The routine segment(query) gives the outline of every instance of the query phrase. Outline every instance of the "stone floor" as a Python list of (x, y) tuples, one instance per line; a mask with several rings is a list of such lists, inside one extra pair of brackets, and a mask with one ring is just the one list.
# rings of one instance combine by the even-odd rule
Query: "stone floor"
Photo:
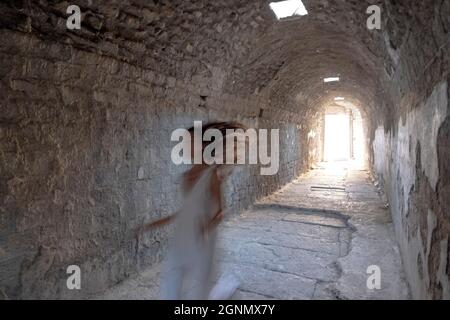
[[(217, 274), (231, 273), (241, 280), (241, 284), (233, 299), (409, 299), (409, 294), (403, 275), (398, 249), (394, 239), (392, 223), (386, 203), (382, 200), (367, 171), (348, 163), (329, 165), (321, 164), (274, 194), (256, 203), (252, 209), (228, 220), (221, 225), (217, 263)], [(159, 266), (155, 266), (136, 277), (120, 284), (96, 298), (101, 299), (158, 299)], [(367, 289), (367, 268), (373, 265), (379, 266), (381, 271), (381, 290), (371, 290)]]

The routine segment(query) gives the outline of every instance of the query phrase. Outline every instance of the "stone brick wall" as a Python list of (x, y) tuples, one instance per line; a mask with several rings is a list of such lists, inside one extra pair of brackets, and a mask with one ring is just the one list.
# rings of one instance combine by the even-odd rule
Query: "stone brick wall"
[(450, 221), (448, 215), (450, 204), (448, 200), (449, 182), (449, 159), (448, 155), (450, 110), (448, 102), (448, 85), (446, 81), (437, 85), (431, 95), (416, 109), (407, 114), (405, 121), (399, 119), (398, 130), (385, 132), (383, 125), (377, 129), (373, 143), (374, 167), (386, 189), (398, 238), (403, 255), (405, 269), (414, 297), (420, 299), (450, 299), (449, 270), (450, 261), (449, 248)]
[(450, 233), (449, 173), (449, 119), (450, 115), (449, 94), (449, 47), (448, 36), (450, 7), (446, 1), (432, 1), (426, 6), (422, 3), (417, 3), (417, 12), (407, 20), (397, 12), (409, 12), (401, 4), (389, 3), (390, 15), (383, 33), (393, 66), (391, 74), (393, 108), (388, 118), (372, 125), (372, 160), (374, 169), (385, 189), (388, 198), (406, 273), (413, 297), (417, 299), (450, 299), (450, 264), (449, 237)]
[[(246, 209), (257, 198), (272, 192), (299, 174), (306, 166), (304, 155), (307, 144), (298, 126), (300, 119), (297, 115), (280, 112), (260, 112), (268, 107), (266, 102), (256, 96), (242, 97), (222, 93), (217, 89), (221, 71), (216, 69), (214, 76), (197, 82), (188, 82), (134, 66), (111, 57), (102, 56), (52, 41), (43, 41), (34, 36), (2, 29), (0, 49), (1, 63), (0, 170), (0, 289), (8, 298), (84, 298), (115, 283), (159, 260), (163, 254), (169, 229), (164, 229), (148, 234), (139, 245), (133, 238), (133, 229), (144, 221), (149, 221), (176, 211), (180, 205), (179, 184), (180, 175), (187, 167), (172, 165), (170, 158), (171, 147), (170, 136), (173, 129), (193, 126), (193, 120), (238, 120), (251, 127), (280, 128), (280, 170), (278, 176), (262, 177), (257, 167), (240, 168), (231, 178), (227, 188), (225, 202), (231, 213)], [(82, 272), (82, 291), (69, 291), (66, 287), (66, 267), (73, 264), (80, 265)]]

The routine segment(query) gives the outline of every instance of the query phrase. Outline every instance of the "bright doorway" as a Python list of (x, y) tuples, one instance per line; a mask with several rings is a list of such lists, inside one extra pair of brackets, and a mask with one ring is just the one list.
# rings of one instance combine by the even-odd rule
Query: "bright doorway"
[(350, 118), (349, 114), (345, 113), (340, 113), (336, 114), (325, 114), (325, 130), (324, 161), (330, 162), (337, 161), (348, 161), (351, 156), (351, 140)]

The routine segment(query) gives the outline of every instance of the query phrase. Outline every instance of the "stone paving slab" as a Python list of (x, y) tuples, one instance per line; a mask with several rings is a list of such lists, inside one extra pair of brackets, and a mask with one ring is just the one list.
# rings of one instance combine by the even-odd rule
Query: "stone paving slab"
[(223, 272), (234, 274), (241, 282), (239, 289), (248, 292), (275, 299), (290, 300), (301, 300), (310, 299), (314, 293), (316, 281), (288, 273), (270, 270), (256, 266), (237, 263), (222, 262), (221, 265)]
[(249, 242), (233, 248), (226, 247), (222, 247), (218, 256), (218, 260), (257, 266), (269, 270), (292, 274), (312, 279), (316, 279), (326, 281), (332, 280), (337, 275), (337, 271), (332, 265), (336, 258), (336, 256), (332, 254), (282, 247), (274, 245), (265, 245), (255, 242)]
[(289, 214), (283, 218), (283, 221), (300, 223), (316, 225), (339, 228), (343, 228), (347, 227), (345, 222), (340, 219), (335, 218), (323, 217), (315, 215), (307, 215), (293, 214)]
[(281, 233), (268, 231), (263, 234), (259, 233), (249, 233), (248, 230), (237, 228), (223, 228), (224, 232), (219, 235), (219, 243), (224, 242), (226, 246), (234, 246), (234, 242), (238, 242), (255, 241), (262, 244), (282, 246), (283, 247), (297, 249), (301, 249), (309, 251), (328, 253), (330, 254), (339, 255), (340, 251), (340, 245), (338, 241), (332, 241), (325, 239), (318, 239), (309, 237), (305, 237), (297, 234)]

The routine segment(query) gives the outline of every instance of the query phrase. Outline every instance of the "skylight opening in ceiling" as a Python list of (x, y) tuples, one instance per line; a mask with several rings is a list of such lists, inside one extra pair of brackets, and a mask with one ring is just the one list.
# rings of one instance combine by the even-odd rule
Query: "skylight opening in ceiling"
[(279, 20), (285, 18), (296, 16), (303, 16), (308, 14), (308, 12), (301, 0), (285, 0), (287, 1), (274, 2), (270, 3), (270, 6)]
[(329, 78), (324, 78), (324, 82), (326, 83), (331, 82), (336, 82), (340, 81), (340, 77), (327, 77)]

